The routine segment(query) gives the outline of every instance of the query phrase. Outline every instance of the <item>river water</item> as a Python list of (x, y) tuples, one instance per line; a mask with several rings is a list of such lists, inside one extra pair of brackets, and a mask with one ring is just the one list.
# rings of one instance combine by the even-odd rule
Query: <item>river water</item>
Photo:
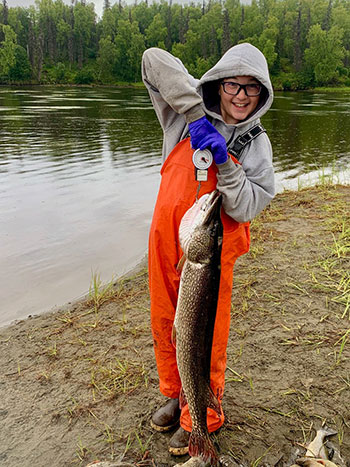
[[(148, 231), (160, 179), (159, 173), (162, 133), (145, 89), (26, 87), (27, 88), (0, 88), (0, 304), (0, 325), (60, 306), (87, 293), (93, 274), (99, 274), (102, 281), (108, 281), (125, 273), (138, 263), (146, 252)], [(272, 142), (278, 189), (293, 188), (316, 180), (327, 171), (337, 175), (340, 181), (349, 181), (350, 145), (350, 94), (303, 93), (277, 93), (273, 106), (263, 121)]]

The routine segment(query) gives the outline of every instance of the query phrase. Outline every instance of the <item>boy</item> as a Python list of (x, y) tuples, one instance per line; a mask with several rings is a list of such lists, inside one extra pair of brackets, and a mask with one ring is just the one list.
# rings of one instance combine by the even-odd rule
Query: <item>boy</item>
[[(162, 179), (151, 227), (149, 243), (149, 274), (151, 305), (151, 320), (157, 366), (162, 394), (169, 398), (165, 405), (156, 411), (150, 424), (158, 431), (169, 431), (180, 421), (180, 426), (170, 440), (169, 451), (175, 455), (187, 454), (191, 421), (187, 405), (180, 409), (178, 400), (181, 384), (176, 363), (176, 352), (170, 340), (178, 295), (179, 279), (176, 267), (181, 255), (177, 234), (180, 220), (185, 211), (193, 204), (196, 196), (217, 189), (222, 195), (223, 216), (230, 220), (224, 223), (223, 248), (221, 258), (221, 274), (219, 296), (212, 350), (210, 384), (221, 405), (223, 395), (226, 363), (226, 350), (229, 330), (233, 267), (236, 258), (249, 250), (249, 223), (271, 200), (275, 193), (271, 143), (260, 123), (260, 117), (270, 108), (273, 98), (273, 91), (265, 57), (256, 47), (246, 43), (231, 47), (214, 66), (198, 81), (188, 73), (181, 61), (164, 50), (152, 48), (144, 53), (142, 64), (142, 75), (164, 134)], [(215, 182), (201, 184), (197, 193), (198, 182), (195, 178), (191, 157), (194, 149), (210, 149), (214, 159)], [(208, 407), (208, 428), (210, 432), (216, 431), (224, 422), (223, 410), (220, 415)]]

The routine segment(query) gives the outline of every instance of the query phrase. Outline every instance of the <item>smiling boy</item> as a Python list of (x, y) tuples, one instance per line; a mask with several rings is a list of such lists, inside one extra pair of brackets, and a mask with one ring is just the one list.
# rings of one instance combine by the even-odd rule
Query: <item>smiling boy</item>
[(257, 80), (250, 76), (239, 76), (223, 80), (220, 84), (219, 92), (220, 98), (220, 104), (221, 114), (224, 121), (229, 124), (236, 124), (244, 120), (254, 111), (258, 104), (262, 87)]
[[(272, 104), (273, 92), (265, 56), (251, 44), (244, 43), (233, 47), (199, 80), (192, 77), (179, 59), (161, 49), (151, 48), (144, 53), (142, 64), (142, 76), (163, 131), (163, 153), (162, 180), (151, 228), (149, 242), (149, 279), (151, 303), (151, 324), (161, 393), (168, 398), (167, 403), (153, 414), (151, 425), (158, 431), (168, 431), (180, 422), (180, 426), (170, 440), (169, 451), (175, 455), (184, 455), (188, 450), (188, 442), (191, 423), (187, 405), (180, 409), (178, 400), (181, 387), (171, 335), (178, 293), (179, 277), (176, 269), (181, 253), (177, 236), (179, 221), (183, 212), (193, 203), (197, 185), (191, 158), (193, 151), (185, 138), (189, 135), (192, 149), (211, 149), (215, 164), (214, 186), (222, 195), (222, 205), (224, 212), (231, 220), (231, 227), (228, 233), (231, 243), (226, 243), (226, 255), (231, 257), (227, 262), (221, 255), (221, 285), (225, 281), (219, 296), (212, 352), (210, 380), (211, 387), (221, 407), (224, 388), (227, 343), (229, 332), (233, 266), (237, 257), (249, 250), (249, 223), (271, 200), (275, 193), (271, 143), (260, 123), (260, 117), (265, 114)], [(224, 416), (208, 408), (208, 429), (212, 433), (223, 424)], [(225, 244), (225, 231), (224, 227), (223, 249)]]

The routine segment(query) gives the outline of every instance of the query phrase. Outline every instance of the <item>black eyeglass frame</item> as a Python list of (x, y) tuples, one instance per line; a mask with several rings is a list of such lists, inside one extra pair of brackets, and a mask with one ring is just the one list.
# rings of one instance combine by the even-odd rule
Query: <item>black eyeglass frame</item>
[[(235, 96), (239, 94), (241, 90), (242, 89), (243, 89), (246, 96), (249, 97), (256, 97), (260, 95), (262, 90), (262, 85), (258, 83), (254, 83), (242, 84), (236, 82), (228, 81), (226, 82), (221, 82), (220, 85), (222, 85), (223, 89), (226, 94)], [(225, 86), (227, 84), (233, 84), (238, 86), (238, 91), (235, 93), (231, 93), (226, 91)], [(259, 87), (259, 90), (257, 94), (248, 94), (247, 90), (247, 86), (251, 86), (252, 85)]]

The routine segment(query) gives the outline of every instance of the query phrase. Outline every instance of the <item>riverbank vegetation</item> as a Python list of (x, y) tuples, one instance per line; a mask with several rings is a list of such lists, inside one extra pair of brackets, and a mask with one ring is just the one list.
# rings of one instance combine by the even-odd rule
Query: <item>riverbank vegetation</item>
[(229, 47), (240, 42), (249, 42), (261, 49), (268, 61), (275, 89), (305, 89), (317, 86), (350, 86), (350, 2), (345, 0), (252, 0), (251, 4), (241, 4), (239, 0), (212, 0), (182, 5), (162, 0), (150, 4), (146, 1), (127, 5), (120, 0), (113, 4), (109, 0), (105, 0), (102, 19), (96, 17), (93, 3), (77, 0), (68, 5), (61, 0), (37, 0), (34, 7), (8, 7), (7, 0), (3, 0), (0, 9), (0, 84), (27, 83), (56, 84), (115, 84), (119, 82), (140, 82), (140, 65), (142, 53), (146, 48), (155, 46), (164, 48), (179, 57), (194, 76), (199, 77), (212, 66)]
[[(348, 460), (350, 456), (350, 418), (349, 405), (350, 383), (350, 263), (350, 186), (333, 185), (332, 178), (320, 177), (318, 186), (280, 193), (251, 224), (252, 242), (250, 252), (239, 259), (235, 267), (225, 393), (223, 402), (226, 418), (224, 426), (213, 436), (220, 454), (227, 454), (241, 466), (258, 466), (291, 465), (314, 436), (314, 429), (325, 422), (339, 433), (331, 440), (336, 453)], [(53, 313), (36, 316), (0, 330), (0, 363), (2, 370), (0, 419), (2, 423), (0, 434), (0, 464), (9, 467), (28, 465), (60, 467), (64, 465), (85, 465), (93, 460), (128, 461), (137, 466), (174, 466), (178, 461), (166, 451), (170, 434), (155, 433), (150, 427), (152, 412), (165, 401), (159, 392), (150, 327), (147, 267), (141, 267), (115, 285), (102, 285), (98, 276), (94, 275), (88, 299)]]

